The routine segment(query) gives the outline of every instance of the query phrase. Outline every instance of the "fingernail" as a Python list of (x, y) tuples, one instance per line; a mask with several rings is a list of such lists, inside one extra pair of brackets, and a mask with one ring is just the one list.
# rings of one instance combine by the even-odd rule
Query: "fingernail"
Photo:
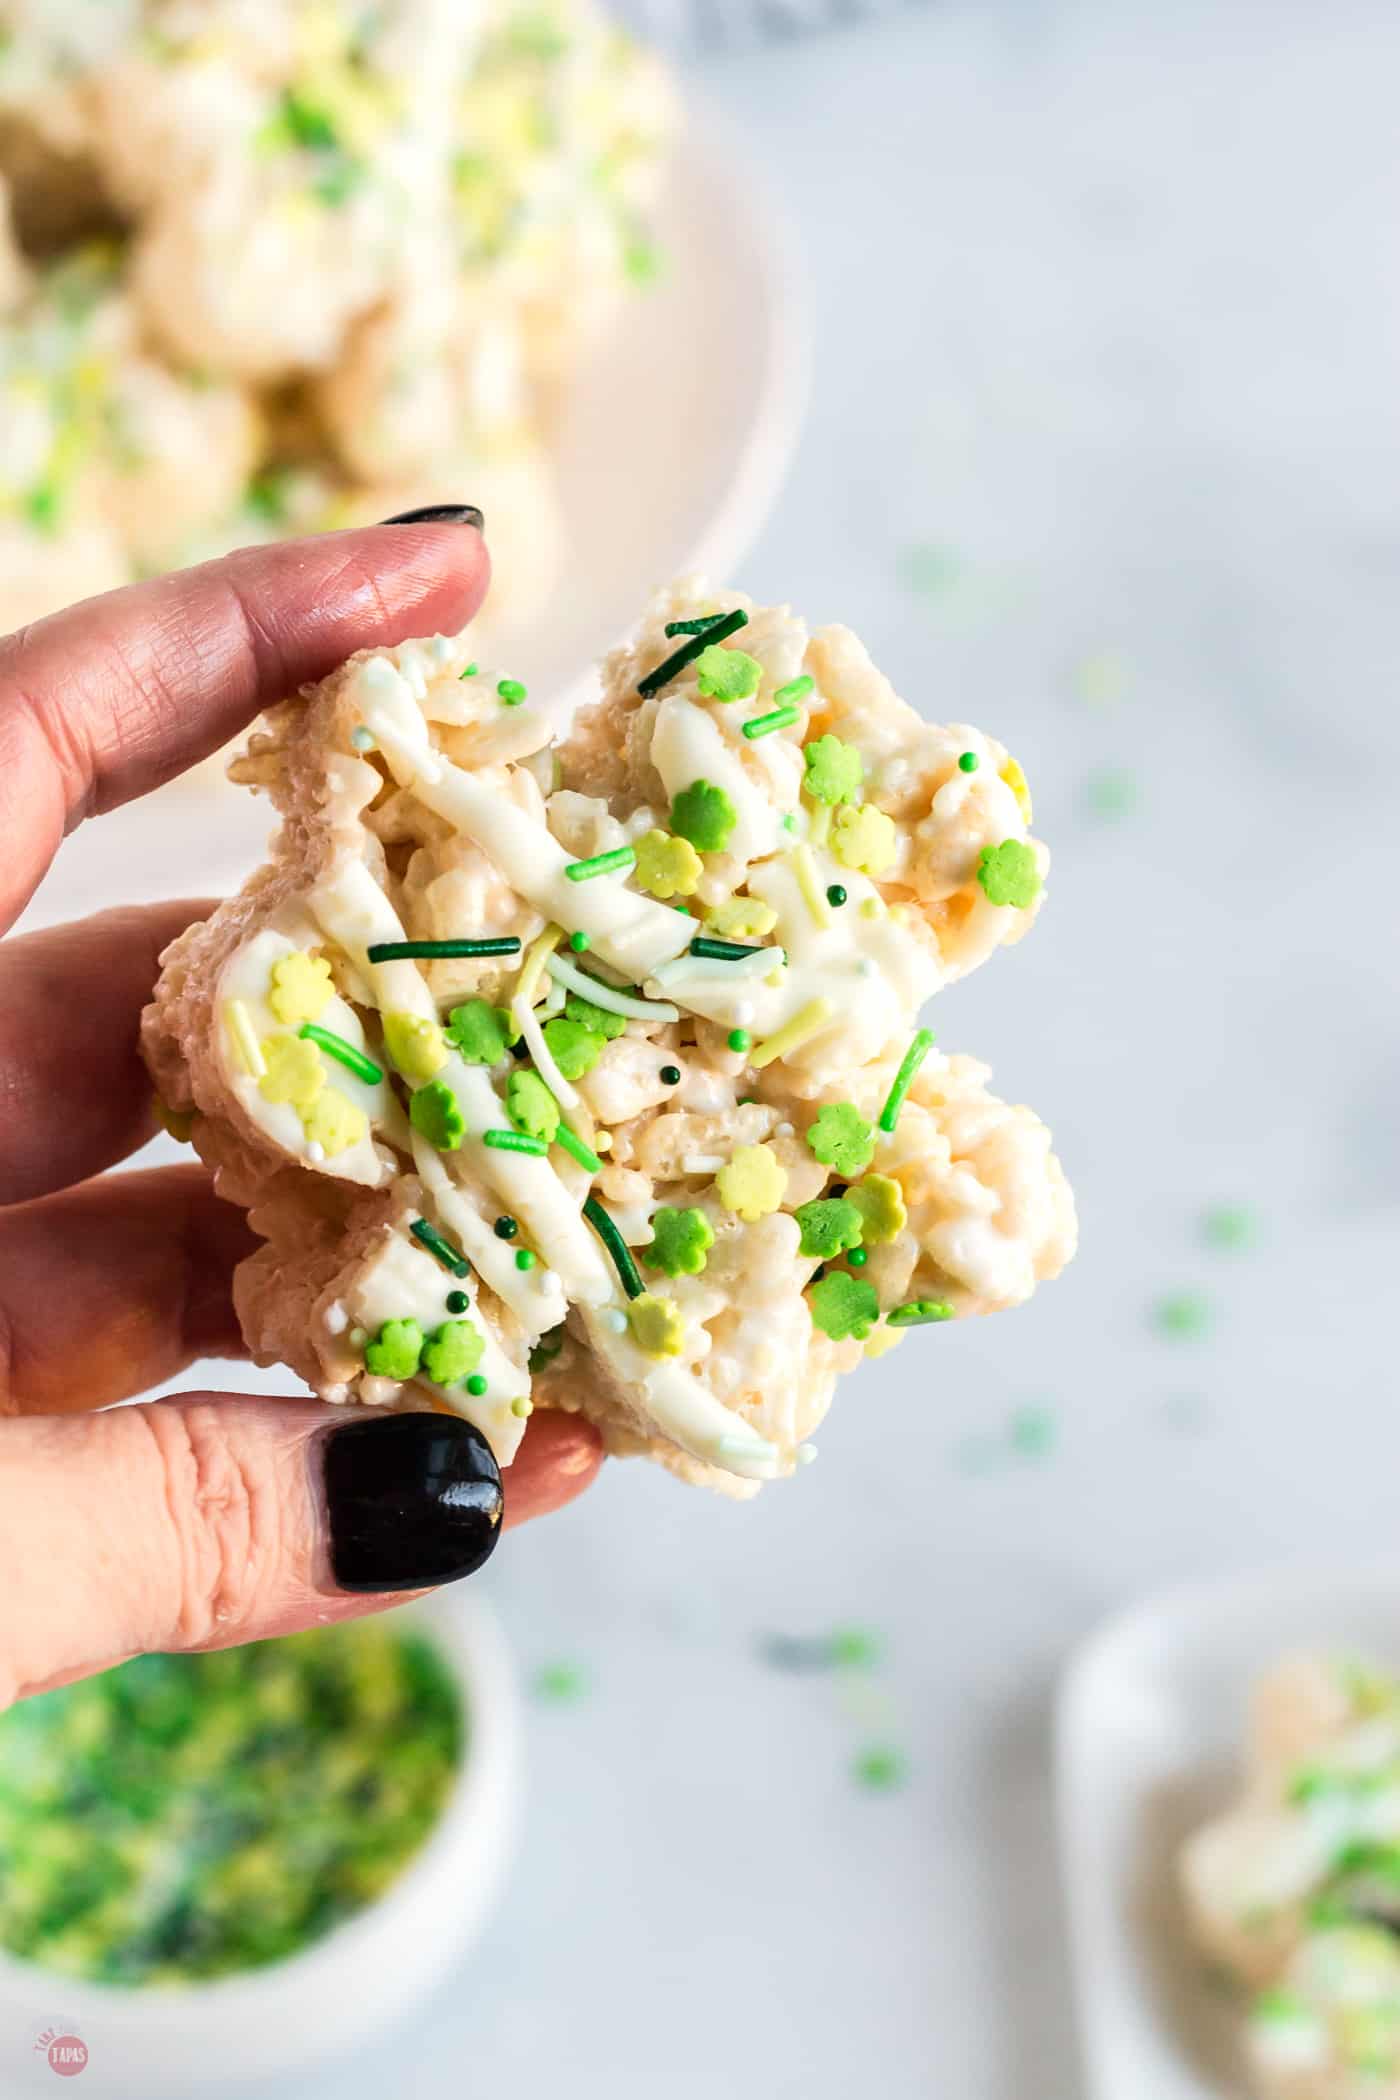
[(457, 523), (468, 525), (480, 532), (484, 527), (484, 515), (477, 507), (467, 504), (440, 504), (420, 507), (393, 516), (382, 521), (383, 524)]
[(460, 1418), (433, 1413), (412, 1413), (349, 1421), (327, 1432), (323, 1448), (323, 1473), (332, 1575), (339, 1589), (354, 1592), (382, 1592), (436, 1586), (471, 1574), (490, 1556), (499, 1535), (504, 1503), (499, 1470), (485, 1437)]

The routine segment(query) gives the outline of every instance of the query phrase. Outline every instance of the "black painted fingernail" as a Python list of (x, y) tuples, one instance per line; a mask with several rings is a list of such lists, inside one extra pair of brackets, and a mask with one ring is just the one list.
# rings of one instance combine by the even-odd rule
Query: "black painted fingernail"
[(325, 1433), (323, 1471), (332, 1574), (339, 1589), (356, 1592), (383, 1592), (434, 1586), (471, 1574), (490, 1556), (499, 1535), (504, 1502), (498, 1465), (483, 1435), (463, 1419), (434, 1413), (411, 1413), (352, 1420)]
[(383, 520), (383, 524), (456, 523), (468, 525), (479, 531), (484, 529), (484, 515), (477, 507), (467, 504), (439, 504), (416, 508)]

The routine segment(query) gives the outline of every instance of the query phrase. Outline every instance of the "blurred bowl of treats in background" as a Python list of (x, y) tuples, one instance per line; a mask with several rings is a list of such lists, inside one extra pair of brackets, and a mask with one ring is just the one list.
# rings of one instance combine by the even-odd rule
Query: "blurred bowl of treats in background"
[[(0, 633), (95, 592), (241, 545), (380, 520), (421, 503), (470, 500), (486, 513), (494, 580), (478, 629), (493, 656), (517, 655), (536, 692), (570, 696), (626, 625), (638, 593), (678, 566), (735, 562), (765, 515), (794, 432), (800, 391), (782, 244), (708, 122), (685, 127), (669, 70), (589, 0), (87, 0), (0, 0)], [(162, 889), (148, 818), (140, 841), (105, 840), (130, 863), (138, 896)], [(63, 909), (85, 909), (106, 890), (74, 867)], [(234, 818), (236, 870), (253, 835)]]

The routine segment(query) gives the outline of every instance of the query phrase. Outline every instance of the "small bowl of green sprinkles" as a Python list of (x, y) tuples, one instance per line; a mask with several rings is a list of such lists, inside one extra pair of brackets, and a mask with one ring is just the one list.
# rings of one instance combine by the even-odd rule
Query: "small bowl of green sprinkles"
[(110, 1672), (26, 1701), (0, 1717), (0, 2023), (9, 2033), (41, 2033), (59, 2006), (112, 2091), (181, 2095), (229, 2080), (272, 2077), (357, 2045), (428, 1992), (485, 1922), (508, 1861), (517, 1799), (519, 1711), (513, 1673), (499, 1633), (481, 1603), (446, 1594), (393, 1612), (213, 1654), (142, 1656)]

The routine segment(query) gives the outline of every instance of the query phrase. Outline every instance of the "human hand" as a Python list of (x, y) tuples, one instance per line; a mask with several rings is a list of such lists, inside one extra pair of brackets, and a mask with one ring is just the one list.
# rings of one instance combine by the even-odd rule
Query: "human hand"
[[(184, 902), (113, 912), (0, 944), (0, 1499), (0, 1705), (143, 1651), (218, 1647), (380, 1608), (385, 1597), (457, 1578), (485, 1560), (503, 1519), (500, 1480), (484, 1439), (461, 1419), (441, 1414), (380, 1416), (307, 1401), (199, 1394), (102, 1412), (206, 1357), (243, 1353), (230, 1295), (231, 1270), (254, 1243), (242, 1213), (219, 1201), (200, 1166), (105, 1174), (152, 1135), (151, 1091), (136, 1041), (162, 948), (208, 904)], [(216, 750), (268, 704), (325, 675), (356, 649), (463, 626), (485, 595), (489, 561), (471, 521), (398, 524), (255, 550), (89, 602), (0, 641), (0, 932), (14, 923), (68, 829), (152, 789)], [(560, 1506), (582, 1490), (601, 1463), (597, 1433), (578, 1417), (539, 1412), (507, 1477), (506, 1526)]]

